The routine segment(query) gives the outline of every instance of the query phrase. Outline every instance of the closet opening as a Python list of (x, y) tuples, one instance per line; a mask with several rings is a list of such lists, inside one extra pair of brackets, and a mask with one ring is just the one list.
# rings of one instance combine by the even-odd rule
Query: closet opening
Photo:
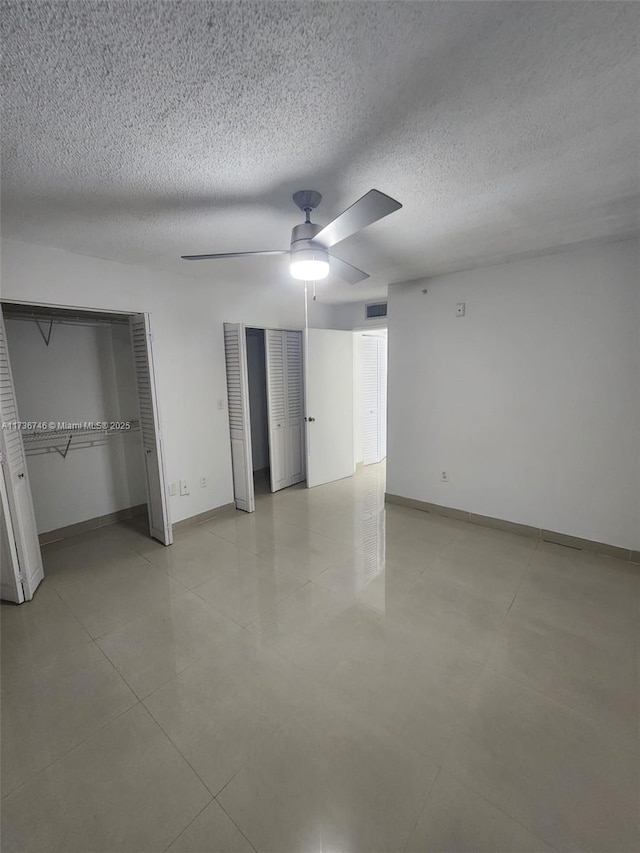
[(39, 546), (117, 522), (129, 522), (167, 545), (172, 543), (162, 441), (160, 429), (149, 315), (2, 303), (0, 313), (0, 408), (1, 510), (0, 529), (3, 558), (0, 597), (18, 603), (30, 599), (44, 574)]
[(257, 328), (235, 323), (224, 323), (224, 336), (230, 434), (235, 504), (237, 508), (247, 512), (255, 511), (255, 494), (275, 492), (306, 480), (304, 393), (303, 337), (302, 331)]

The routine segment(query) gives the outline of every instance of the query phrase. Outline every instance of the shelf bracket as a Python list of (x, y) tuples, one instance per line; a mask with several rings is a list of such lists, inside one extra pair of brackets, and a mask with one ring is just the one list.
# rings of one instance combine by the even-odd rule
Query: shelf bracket
[(47, 333), (42, 329), (41, 321), (36, 319), (35, 322), (42, 337), (44, 341), (46, 346), (48, 347), (50, 342), (52, 332), (53, 320), (49, 320), (49, 325)]
[(72, 438), (71, 433), (68, 437), (67, 443), (65, 449), (63, 451), (57, 447), (52, 448), (65, 460), (71, 444)]

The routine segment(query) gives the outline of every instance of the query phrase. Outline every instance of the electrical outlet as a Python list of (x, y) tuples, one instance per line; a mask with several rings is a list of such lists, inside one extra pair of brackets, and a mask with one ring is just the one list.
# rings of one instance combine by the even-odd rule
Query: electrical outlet
[(169, 485), (169, 496), (173, 496), (177, 495), (178, 489), (177, 484), (174, 482)]
[(466, 303), (462, 302), (461, 303), (457, 303), (456, 308), (456, 317), (461, 317), (465, 316), (465, 311)]
[(449, 481), (449, 476), (447, 471), (442, 471), (441, 474), (441, 482), (446, 483), (450, 482)]
[(200, 478), (200, 487), (203, 488), (207, 487), (207, 478), (204, 476)]
[(184, 480), (180, 480), (180, 495), (183, 496), (189, 495), (188, 481)]

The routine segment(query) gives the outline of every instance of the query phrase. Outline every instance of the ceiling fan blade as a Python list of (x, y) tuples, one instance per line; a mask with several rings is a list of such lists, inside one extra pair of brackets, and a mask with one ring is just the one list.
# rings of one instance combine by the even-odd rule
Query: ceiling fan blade
[(402, 204), (378, 190), (372, 189), (326, 226), (313, 237), (313, 241), (325, 247), (329, 248), (371, 224), (401, 208)]
[(331, 273), (339, 277), (350, 284), (356, 284), (368, 278), (370, 275), (352, 265), (333, 255), (330, 255), (330, 267)]
[(220, 259), (254, 256), (279, 255), (284, 255), (289, 254), (289, 250), (275, 250), (271, 251), (243, 252), (228, 253), (206, 254), (181, 256), (182, 259), (187, 260), (197, 260)]

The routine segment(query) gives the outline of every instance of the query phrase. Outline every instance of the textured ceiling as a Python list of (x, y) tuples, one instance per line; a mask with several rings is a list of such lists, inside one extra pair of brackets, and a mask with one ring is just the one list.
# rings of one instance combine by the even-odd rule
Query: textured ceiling
[(273, 280), (288, 274), (281, 258), (186, 263), (179, 254), (285, 248), (300, 216), (289, 197), (298, 188), (316, 188), (325, 196), (315, 218), (323, 224), (373, 186), (401, 200), (403, 209), (336, 247), (336, 254), (372, 273), (369, 281), (354, 287), (330, 280), (319, 286), (319, 299), (333, 303), (385, 294), (388, 283), (515, 257), (585, 240), (629, 235), (639, 229), (639, 4), (632, 2), (184, 2), (3, 2), (1, 32), (3, 47), (3, 234), (22, 240), (206, 278)]

